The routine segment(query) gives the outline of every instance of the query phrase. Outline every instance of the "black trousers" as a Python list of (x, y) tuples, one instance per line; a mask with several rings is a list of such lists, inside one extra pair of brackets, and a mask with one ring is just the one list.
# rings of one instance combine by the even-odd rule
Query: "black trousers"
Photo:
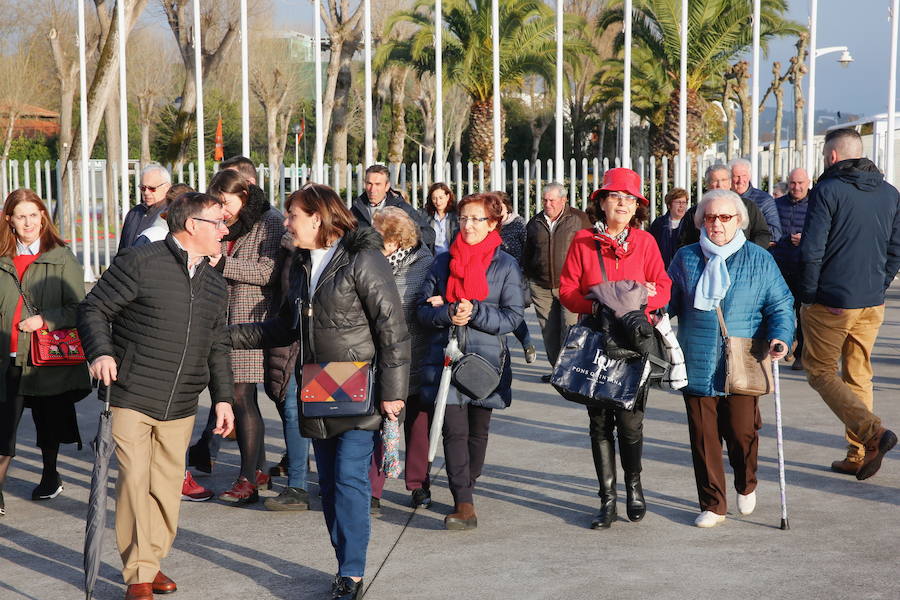
[(21, 367), (9, 366), (4, 379), (5, 389), (5, 400), (0, 403), (0, 456), (15, 456), (18, 428), (25, 407), (30, 408), (36, 431), (36, 446), (41, 447), (52, 447), (64, 443), (77, 443), (81, 449), (81, 440), (76, 418), (75, 403), (70, 395), (66, 394), (55, 396), (23, 396), (18, 393), (21, 376)]
[(485, 459), (492, 409), (469, 405), (447, 405), (443, 427), (443, 443), (450, 489), (456, 504), (473, 502), (473, 492), (476, 480), (480, 476)]

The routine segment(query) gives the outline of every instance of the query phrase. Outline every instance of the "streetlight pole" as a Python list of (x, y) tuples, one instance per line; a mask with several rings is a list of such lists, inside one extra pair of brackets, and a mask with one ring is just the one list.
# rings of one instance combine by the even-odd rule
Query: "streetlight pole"
[(374, 163), (373, 148), (373, 126), (372, 71), (372, 45), (371, 0), (363, 0), (364, 6), (364, 57), (365, 61), (364, 72), (364, 114), (365, 131), (364, 156), (366, 168)]

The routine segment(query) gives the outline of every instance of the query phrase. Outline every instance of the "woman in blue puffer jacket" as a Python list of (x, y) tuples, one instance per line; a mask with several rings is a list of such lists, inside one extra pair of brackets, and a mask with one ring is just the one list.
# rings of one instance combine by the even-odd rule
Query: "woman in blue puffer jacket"
[(485, 398), (472, 398), (452, 385), (448, 396), (443, 431), (443, 440), (449, 484), (456, 508), (445, 520), (446, 529), (466, 530), (478, 526), (473, 501), (473, 490), (485, 458), (492, 409), (502, 409), (510, 405), (512, 373), (505, 335), (514, 331), (523, 320), (523, 291), (519, 266), (514, 258), (500, 249), (502, 241), (497, 231), (501, 221), (502, 203), (498, 195), (485, 193), (465, 197), (458, 206), (460, 232), (447, 253), (438, 254), (418, 297), (417, 317), (429, 334), (428, 350), (420, 368), (422, 401), (434, 402), (441, 375), (444, 351), (454, 325), (461, 352), (479, 354), (500, 372), (499, 386)]
[(743, 231), (749, 223), (747, 212), (738, 194), (725, 190), (713, 190), (704, 195), (695, 212), (695, 224), (701, 232), (701, 242), (684, 247), (677, 252), (668, 270), (672, 283), (669, 315), (678, 317), (678, 339), (685, 355), (688, 384), (683, 390), (687, 412), (693, 462), (701, 512), (694, 523), (699, 527), (712, 527), (724, 521), (727, 508), (721, 438), (726, 440), (729, 460), (734, 472), (738, 511), (743, 515), (752, 514), (756, 502), (758, 433), (761, 423), (757, 397), (725, 393), (725, 359), (716, 308), (721, 308), (729, 336), (767, 339), (773, 361), (783, 357), (794, 336), (793, 298), (774, 260), (768, 252), (746, 240)]

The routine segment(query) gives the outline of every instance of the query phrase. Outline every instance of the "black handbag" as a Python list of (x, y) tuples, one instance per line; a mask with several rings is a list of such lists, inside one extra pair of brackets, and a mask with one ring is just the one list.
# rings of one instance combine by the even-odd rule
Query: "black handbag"
[(606, 353), (607, 334), (582, 325), (573, 325), (569, 330), (551, 377), (551, 385), (567, 400), (592, 407), (607, 407), (633, 410), (644, 380), (648, 362), (648, 355), (639, 355), (633, 358), (613, 358)]
[[(451, 382), (456, 389), (474, 400), (483, 400), (492, 394), (500, 384), (502, 366), (499, 370), (485, 358), (475, 353), (465, 353), (462, 357), (455, 361), (451, 370)], [(458, 326), (455, 331), (461, 347), (464, 352), (467, 333), (467, 328)]]

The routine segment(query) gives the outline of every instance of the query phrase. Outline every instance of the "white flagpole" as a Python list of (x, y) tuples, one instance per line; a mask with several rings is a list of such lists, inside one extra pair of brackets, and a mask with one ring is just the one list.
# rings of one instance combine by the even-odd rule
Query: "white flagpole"
[(682, 0), (680, 66), (679, 123), (679, 150), (678, 161), (679, 167), (678, 171), (680, 180), (676, 184), (687, 187), (690, 179), (687, 173), (687, 71), (688, 23), (688, 0)]
[(240, 0), (241, 53), (241, 105), (242, 127), (242, 156), (250, 158), (250, 125), (249, 92), (248, 23), (247, 4), (247, 0)]
[(442, 0), (435, 0), (435, 31), (434, 35), (435, 45), (435, 144), (434, 164), (435, 167), (433, 181), (443, 181), (444, 177), (443, 167), (445, 160), (444, 152), (443, 109), (443, 86), (442, 47), (442, 29), (443, 25), (442, 14)]
[(322, 67), (321, 42), (321, 0), (314, 0), (314, 31), (315, 93), (315, 112), (316, 126), (315, 155), (312, 180), (317, 183), (321, 183), (323, 178), (324, 153), (324, 134), (323, 127), (324, 123)]
[(631, 110), (631, 73), (632, 51), (632, 23), (633, 19), (632, 0), (624, 0), (624, 74), (622, 122), (622, 167), (631, 168), (631, 142), (630, 138)]
[(195, 83), (197, 96), (196, 113), (196, 125), (198, 172), (198, 190), (205, 192), (207, 187), (207, 182), (205, 162), (204, 117), (204, 107), (202, 61), (202, 54), (200, 20), (200, 9), (199, 0), (193, 0), (194, 29), (193, 33), (195, 74)]
[(752, 88), (751, 97), (751, 143), (750, 147), (751, 179), (754, 186), (761, 187), (759, 164), (759, 102), (761, 73), (760, 68), (760, 0), (754, 0), (753, 7), (753, 23), (752, 28), (753, 40), (752, 57), (753, 63), (751, 81)]
[(129, 202), (128, 143), (127, 81), (126, 76), (126, 41), (128, 33), (125, 21), (125, 0), (118, 0), (116, 5), (117, 21), (119, 32), (118, 46), (120, 58), (119, 65), (119, 90), (120, 118), (119, 122), (120, 132), (120, 183), (121, 187), (120, 202), (123, 217), (128, 210)]
[(371, 52), (372, 48), (371, 21), (371, 0), (364, 0), (364, 60), (365, 64), (364, 79), (364, 100), (365, 134), (364, 153), (365, 162), (366, 168), (374, 163), (373, 149), (373, 119), (372, 88), (372, 56)]
[(84, 2), (78, 1), (78, 49), (79, 53), (80, 117), (80, 157), (81, 161), (80, 174), (80, 185), (82, 216), (81, 232), (82, 242), (82, 262), (84, 266), (84, 282), (93, 282), (95, 279), (92, 268), (90, 217), (88, 208), (89, 198), (88, 164), (89, 160), (87, 88), (86, 79), (86, 62), (85, 39), (86, 31)]
[(493, 159), (494, 167), (491, 172), (492, 178), (492, 189), (496, 190), (500, 188), (502, 179), (500, 176), (502, 147), (501, 116), (500, 80), (500, 55), (499, 0), (492, 0), (492, 37), (493, 91)]
[(894, 186), (895, 166), (895, 150), (894, 146), (895, 132), (896, 86), (898, 38), (898, 12), (900, 12), (900, 0), (892, 0), (890, 21), (891, 25), (891, 48), (889, 82), (888, 109), (887, 152), (886, 178), (888, 183)]
[(563, 0), (556, 0), (556, 72), (555, 117), (555, 156), (554, 160), (556, 175), (550, 174), (551, 178), (560, 183), (564, 183), (564, 152), (563, 127), (564, 123), (563, 106), (563, 88), (564, 82), (563, 59), (563, 33), (564, 11)]

